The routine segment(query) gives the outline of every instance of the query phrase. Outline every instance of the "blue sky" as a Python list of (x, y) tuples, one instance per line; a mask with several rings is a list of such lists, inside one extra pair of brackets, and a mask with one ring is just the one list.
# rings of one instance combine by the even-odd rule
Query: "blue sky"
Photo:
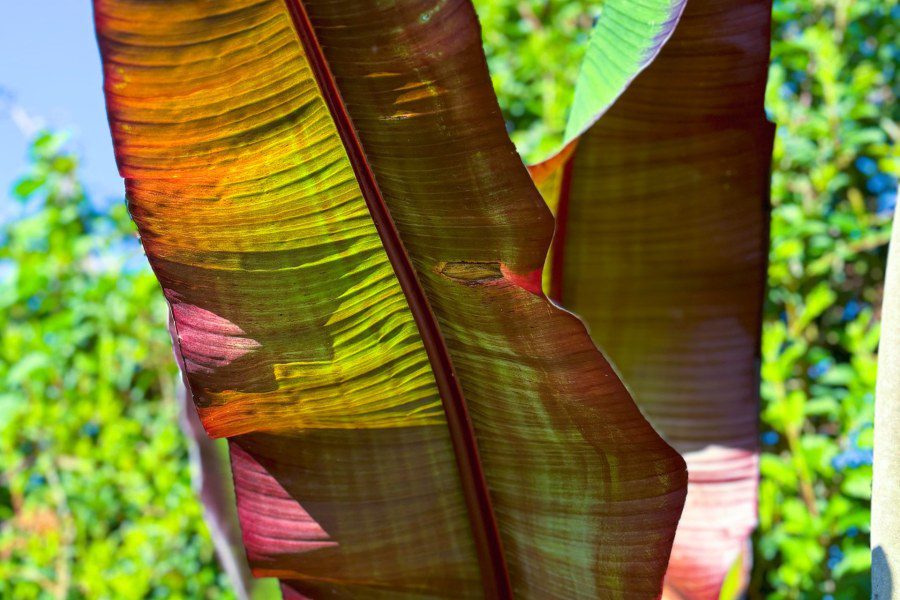
[(71, 132), (73, 145), (83, 160), (82, 174), (89, 191), (96, 197), (122, 196), (122, 185), (115, 166), (103, 101), (101, 68), (93, 27), (90, 0), (11, 0), (3, 3), (4, 17), (0, 22), (0, 189), (0, 202), (6, 201), (10, 184), (26, 167), (27, 136), (20, 131), (23, 113), (47, 126)]

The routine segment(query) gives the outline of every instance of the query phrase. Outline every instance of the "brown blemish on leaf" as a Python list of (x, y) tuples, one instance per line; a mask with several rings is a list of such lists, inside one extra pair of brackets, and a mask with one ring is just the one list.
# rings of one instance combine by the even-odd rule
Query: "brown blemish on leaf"
[(503, 275), (500, 262), (472, 261), (456, 261), (452, 262), (443, 262), (438, 264), (436, 270), (439, 274), (452, 280), (467, 285), (476, 285), (503, 279)]

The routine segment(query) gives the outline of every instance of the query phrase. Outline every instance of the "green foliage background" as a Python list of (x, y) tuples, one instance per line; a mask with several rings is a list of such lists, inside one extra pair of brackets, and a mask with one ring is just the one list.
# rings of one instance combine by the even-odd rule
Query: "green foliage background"
[[(161, 293), (141, 254), (122, 203), (107, 206), (89, 199), (77, 179), (78, 158), (68, 152), (62, 136), (44, 132), (31, 145), (31, 171), (15, 182), (4, 200), (14, 216), (0, 222), (0, 598), (216, 598), (233, 596), (218, 566), (191, 484), (186, 443), (177, 425), (175, 377)], [(872, 406), (884, 261), (900, 166), (894, 144), (899, 133), (896, 111), (897, 0), (776, 0), (772, 65), (766, 105), (778, 128), (773, 168), (773, 230), (763, 351), (763, 476), (751, 598), (868, 598), (868, 502), (870, 494)], [(492, 77), (513, 137), (526, 159), (535, 160), (552, 150), (561, 135), (578, 65), (598, 3), (585, 0), (477, 0)]]
[(12, 189), (19, 215), (0, 226), (0, 597), (21, 600), (33, 598), (215, 598), (231, 596), (216, 564), (200, 506), (191, 486), (185, 438), (179, 430), (175, 397), (176, 374), (166, 327), (166, 311), (159, 288), (142, 257), (123, 203), (99, 207), (89, 200), (77, 179), (78, 158), (66, 151), (62, 135), (40, 134), (31, 147), (32, 168)]
[(900, 169), (895, 144), (898, 135), (895, 68), (898, 56), (897, 3), (874, 0), (778, 0), (775, 5), (773, 59), (766, 101), (771, 118), (778, 126), (773, 165), (773, 205), (768, 298), (763, 344), (763, 453), (754, 589), (770, 592), (770, 598), (869, 598), (869, 502), (871, 497), (873, 404), (884, 267)]

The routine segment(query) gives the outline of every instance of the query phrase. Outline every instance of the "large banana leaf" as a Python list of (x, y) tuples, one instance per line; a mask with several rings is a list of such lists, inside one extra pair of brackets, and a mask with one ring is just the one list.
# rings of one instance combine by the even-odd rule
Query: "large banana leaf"
[(507, 137), (486, 70), (475, 13), (467, 0), (394, 1), (330, 0), (94, 0), (111, 127), (132, 216), (173, 313), (176, 345), (203, 424), (210, 435), (228, 437), (244, 544), (255, 575), (279, 577), (286, 597), (616, 598), (657, 597), (685, 492), (684, 462), (654, 433), (576, 318), (552, 306), (540, 292), (539, 277), (554, 223)]
[[(759, 350), (768, 243), (768, 185), (773, 127), (764, 119), (763, 100), (768, 59), (770, 4), (768, 0), (689, 0), (675, 33), (656, 58), (596, 124), (555, 157), (531, 170), (559, 221), (544, 283), (552, 297), (585, 318), (594, 338), (618, 368), (650, 421), (687, 459), (690, 476), (688, 499), (675, 542), (668, 577), (668, 591), (673, 597), (718, 598), (726, 574), (738, 560), (737, 572), (746, 574), (748, 537), (756, 522), (758, 388)], [(575, 98), (589, 103), (590, 88), (581, 88)]]

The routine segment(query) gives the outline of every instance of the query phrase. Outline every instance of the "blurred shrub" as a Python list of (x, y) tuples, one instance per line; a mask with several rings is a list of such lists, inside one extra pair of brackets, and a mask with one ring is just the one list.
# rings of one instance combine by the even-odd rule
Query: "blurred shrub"
[(899, 165), (894, 143), (899, 132), (895, 102), (898, 9), (895, 2), (827, 0), (776, 0), (773, 55), (767, 99), (770, 117), (779, 125), (774, 153), (772, 235), (769, 276), (769, 293), (763, 343), (763, 446), (760, 515), (753, 592), (772, 598), (869, 598), (869, 502), (871, 494), (872, 428), (878, 323), (890, 222), (895, 206)]
[(191, 487), (185, 441), (178, 427), (175, 398), (175, 369), (165, 325), (166, 312), (159, 289), (142, 256), (123, 204), (96, 207), (85, 195), (77, 178), (77, 158), (65, 151), (62, 138), (45, 132), (35, 140), (31, 150), (32, 168), (12, 189), (16, 200), (5, 199), (0, 220), (0, 598), (211, 598), (226, 595), (199, 506)]
[[(878, 318), (890, 222), (896, 200), (898, 160), (894, 144), (900, 132), (895, 114), (898, 9), (896, 1), (775, 0), (772, 63), (767, 100), (770, 117), (778, 126), (773, 166), (772, 248), (763, 347), (762, 476), (760, 514), (751, 597), (788, 598), (869, 598), (868, 529), (872, 450), (872, 414), (878, 335)], [(485, 28), (484, 38), (493, 80), (512, 135), (524, 157), (532, 161), (549, 151), (561, 132), (588, 25), (578, 18), (593, 2), (533, 2), (526, 0), (475, 0)], [(575, 41), (581, 48), (564, 48), (566, 41)]]

